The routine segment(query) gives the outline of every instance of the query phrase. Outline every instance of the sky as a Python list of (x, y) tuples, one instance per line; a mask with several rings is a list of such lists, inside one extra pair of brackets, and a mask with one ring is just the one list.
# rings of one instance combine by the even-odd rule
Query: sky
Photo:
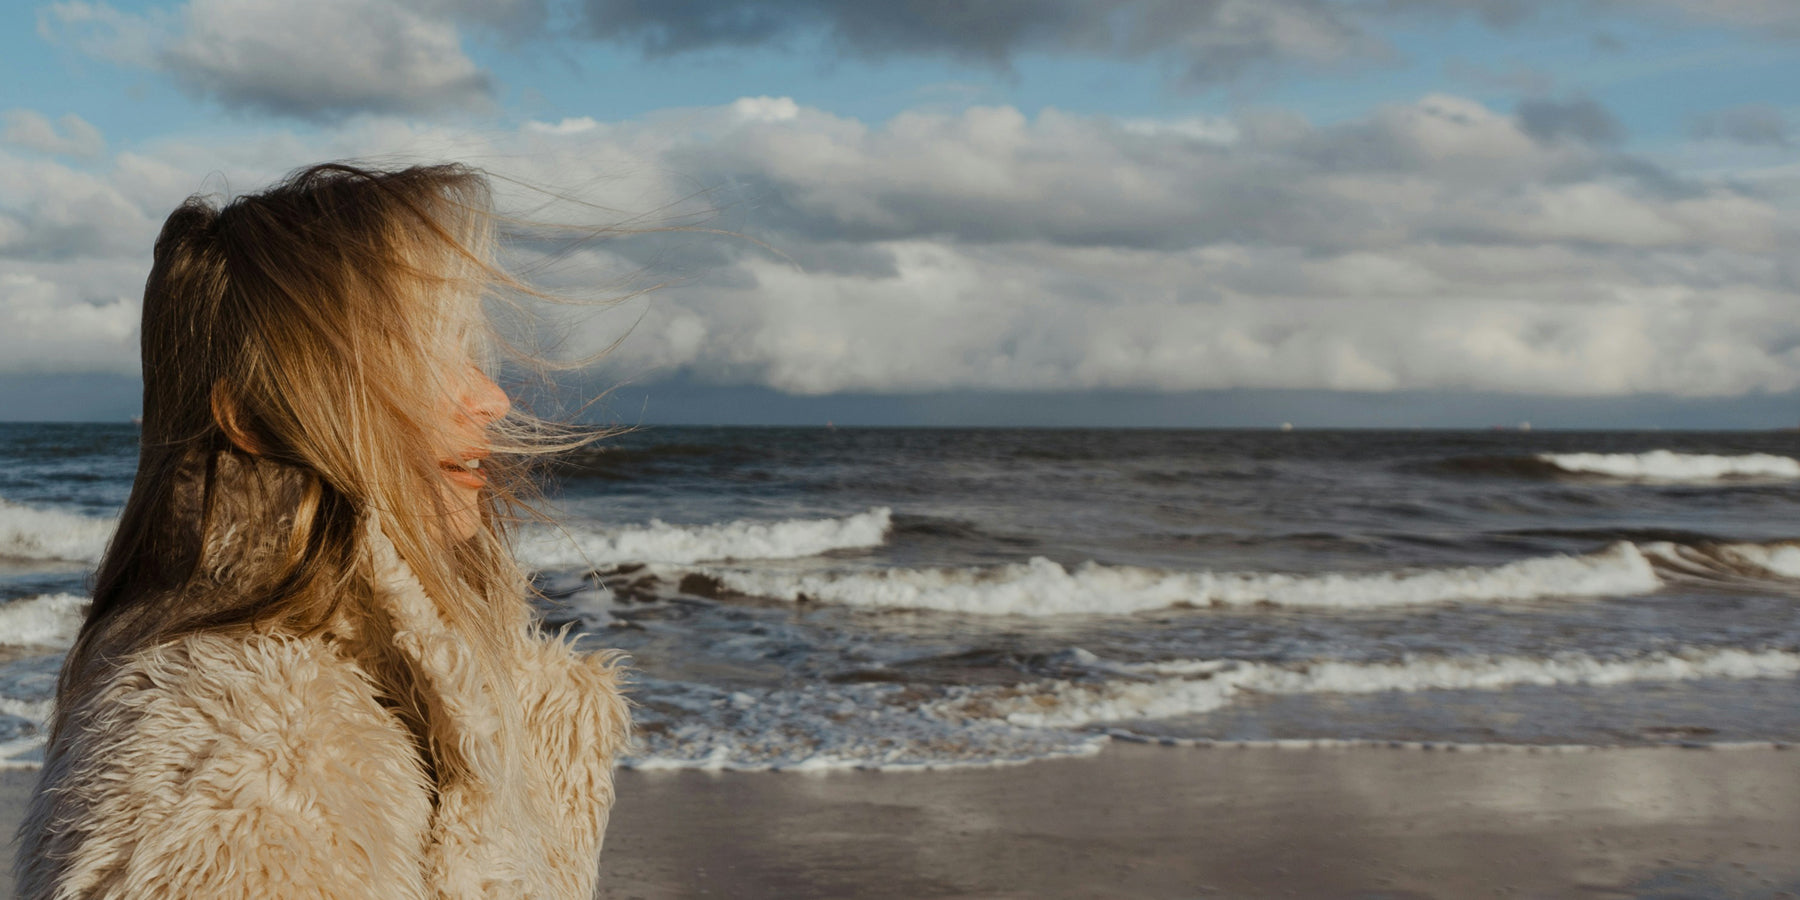
[(550, 288), (607, 304), (566, 317), (559, 353), (601, 360), (564, 378), (564, 393), (623, 423), (1396, 427), (1792, 427), (1800, 418), (1800, 4), (1790, 0), (433, 0), (189, 0), (185, 2), (8, 3), (0, 16), (0, 420), (118, 420), (136, 413), (139, 296), (159, 222), (187, 196), (249, 193), (306, 164), (349, 157), (389, 165), (455, 160), (492, 172), (504, 212), (618, 231), (556, 252), (522, 243), (511, 257)]

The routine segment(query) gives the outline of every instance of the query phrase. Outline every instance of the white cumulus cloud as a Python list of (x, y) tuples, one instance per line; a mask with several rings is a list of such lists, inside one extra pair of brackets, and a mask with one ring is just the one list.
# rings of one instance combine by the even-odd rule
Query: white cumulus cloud
[(180, 7), (133, 14), (82, 0), (66, 0), (51, 6), (44, 18), (48, 30), (95, 56), (164, 72), (187, 91), (230, 107), (311, 119), (329, 119), (359, 112), (418, 113), (482, 106), (494, 91), (491, 77), (465, 54), (454, 18), (458, 4), (404, 2), (400, 0), (314, 0), (305, 4), (272, 0), (191, 0)]
[[(568, 351), (586, 354), (630, 332), (604, 364), (609, 377), (642, 381), (665, 375), (810, 393), (849, 391), (1283, 388), (1376, 390), (1453, 389), (1606, 396), (1646, 392), (1725, 396), (1800, 388), (1800, 264), (1781, 251), (1800, 237), (1800, 192), (1778, 178), (1717, 180), (1670, 170), (1606, 142), (1540, 138), (1514, 115), (1459, 96), (1432, 95), (1327, 126), (1268, 110), (1218, 120), (1124, 121), (1047, 110), (1032, 116), (1007, 107), (909, 113), (875, 124), (768, 97), (621, 121), (581, 117), (480, 134), (395, 119), (363, 119), (309, 136), (269, 134), (222, 143), (163, 142), (118, 155), (92, 174), (52, 160), (0, 157), (0, 252), (24, 263), (0, 300), (34, 340), (0, 348), (14, 370), (64, 358), (117, 367), (157, 221), (190, 190), (252, 188), (303, 162), (362, 154), (388, 162), (458, 158), (493, 168), (509, 206), (552, 219), (647, 212), (639, 224), (670, 220), (742, 232), (743, 237), (687, 231), (593, 241), (555, 258), (547, 278), (589, 292), (669, 277), (673, 285), (577, 329)], [(591, 206), (549, 204), (513, 181), (562, 189)], [(520, 259), (549, 262), (551, 247), (524, 244)]]
[(73, 113), (66, 114), (55, 122), (38, 112), (28, 109), (11, 109), (0, 116), (0, 141), (27, 149), (49, 154), (90, 158), (99, 156), (105, 148), (105, 141), (99, 129)]

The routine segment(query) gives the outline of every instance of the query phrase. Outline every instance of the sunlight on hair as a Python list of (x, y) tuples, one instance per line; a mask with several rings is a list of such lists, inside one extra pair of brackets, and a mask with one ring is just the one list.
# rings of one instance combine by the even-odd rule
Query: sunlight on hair
[[(513, 381), (585, 365), (594, 357), (554, 361), (536, 349), (555, 340), (549, 308), (604, 309), (613, 299), (572, 297), (534, 287), (499, 263), (506, 240), (583, 242), (625, 232), (620, 228), (534, 225), (496, 215), (488, 178), (464, 165), (433, 165), (384, 170), (332, 162), (304, 169), (266, 190), (218, 202), (195, 195), (170, 215), (157, 242), (143, 312), (144, 417), (138, 478), (97, 576), (92, 613), (64, 669), (64, 696), (80, 696), (119, 651), (206, 630), (247, 629), (290, 635), (326, 634), (353, 655), (395, 704), (440, 778), (473, 773), (482, 784), (505, 785), (520, 750), (508, 736), (490, 758), (470, 758), (469, 743), (450, 733), (418, 666), (395, 648), (391, 622), (371, 596), (376, 542), (386, 539), (492, 679), (530, 638), (525, 581), (509, 545), (512, 526), (534, 513), (533, 462), (602, 438), (607, 431), (547, 421), (516, 405), (492, 404), (496, 421), (455, 425), (470, 366)], [(455, 534), (447, 476), (482, 485), (473, 535)], [(445, 474), (467, 452), (479, 453), (480, 475)], [(495, 692), (504, 719), (516, 723), (521, 713), (510, 690)]]

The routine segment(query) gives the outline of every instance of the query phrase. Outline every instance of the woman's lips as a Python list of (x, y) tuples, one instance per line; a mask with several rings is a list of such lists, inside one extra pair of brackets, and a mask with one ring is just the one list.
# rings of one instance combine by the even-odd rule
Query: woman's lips
[(446, 461), (439, 464), (446, 478), (453, 483), (466, 488), (477, 489), (484, 487), (487, 483), (487, 477), (484, 471), (480, 468), (484, 455), (465, 457), (463, 463)]

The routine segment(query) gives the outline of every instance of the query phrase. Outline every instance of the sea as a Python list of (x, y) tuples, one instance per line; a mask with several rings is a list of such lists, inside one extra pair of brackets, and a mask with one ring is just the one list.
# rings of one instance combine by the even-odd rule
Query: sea
[[(515, 553), (533, 575), (546, 630), (583, 632), (582, 646), (628, 653), (639, 738), (624, 766), (728, 770), (917, 769), (1001, 765), (1096, 752), (1113, 740), (1185, 746), (1381, 746), (1468, 751), (1571, 752), (1616, 746), (1785, 747), (1800, 739), (1800, 433), (746, 428), (642, 427), (557, 460), (546, 489), (550, 519), (520, 532)], [(36, 765), (58, 666), (84, 615), (89, 579), (131, 485), (138, 434), (131, 424), (0, 424), (0, 766)]]

